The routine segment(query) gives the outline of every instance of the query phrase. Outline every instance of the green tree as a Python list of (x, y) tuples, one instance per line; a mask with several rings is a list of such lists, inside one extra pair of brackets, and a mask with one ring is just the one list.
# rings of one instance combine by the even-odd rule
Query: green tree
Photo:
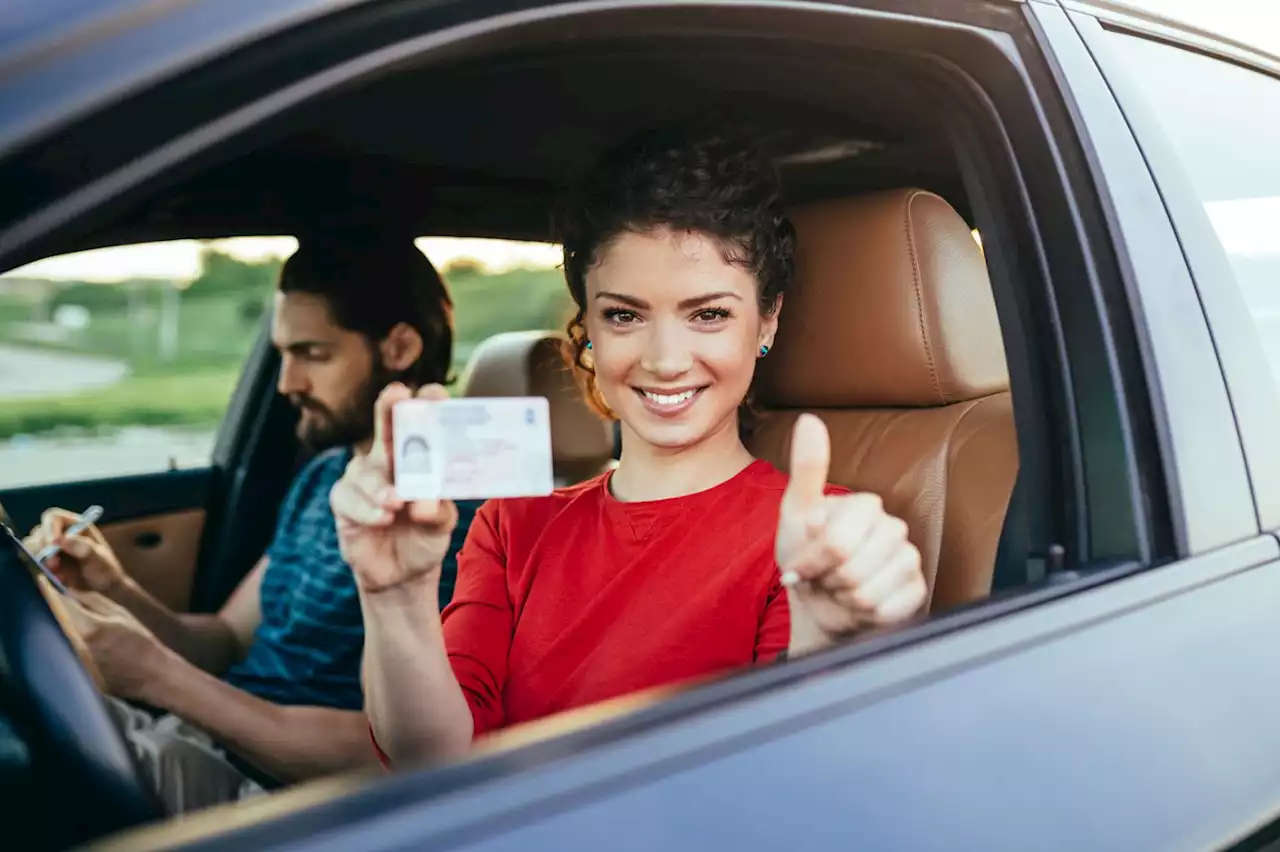
[(270, 258), (260, 261), (248, 262), (211, 248), (204, 248), (200, 255), (200, 272), (189, 288), (189, 296), (193, 298), (203, 298), (219, 296), (245, 296), (267, 298), (276, 283), (282, 263), (279, 258)]

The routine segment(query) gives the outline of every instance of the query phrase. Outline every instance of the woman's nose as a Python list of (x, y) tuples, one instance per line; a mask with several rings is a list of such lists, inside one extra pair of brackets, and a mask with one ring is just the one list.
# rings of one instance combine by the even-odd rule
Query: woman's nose
[(688, 371), (693, 365), (692, 349), (679, 328), (665, 328), (660, 326), (652, 331), (641, 364), (642, 369), (660, 379), (669, 379), (677, 377)]

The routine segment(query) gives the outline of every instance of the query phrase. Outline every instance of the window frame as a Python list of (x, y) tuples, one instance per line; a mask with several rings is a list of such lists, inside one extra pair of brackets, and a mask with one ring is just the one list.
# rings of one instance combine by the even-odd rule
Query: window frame
[(1069, 108), (1095, 192), (1100, 199), (1133, 320), (1131, 332), (1141, 351), (1146, 385), (1151, 394), (1178, 558), (1191, 556), (1255, 536), (1260, 530), (1253, 491), (1227, 387), (1204, 309), (1154, 179), (1113, 94), (1079, 32), (1089, 16), (1036, 5), (1034, 17)]
[[(1130, 371), (1138, 353), (1125, 350), (1121, 365), (1116, 348), (1130, 350), (1124, 335), (1107, 326), (1117, 321), (1122, 332), (1129, 319), (1093, 316), (1103, 299), (1096, 281), (1087, 293), (1059, 287), (1047, 300), (1053, 318), (1046, 333), (1055, 341), (1057, 363), (1048, 368), (1068, 399), (1055, 412), (1072, 437), (1051, 448), (1071, 471), (1057, 486), (1076, 495), (1065, 502), (1054, 493), (1050, 499), (1060, 503), (1066, 530), (1045, 519), (1032, 522), (1034, 533), (1041, 536), (1033, 558), (1048, 564), (1083, 565), (1101, 558), (1149, 558), (1161, 548), (1150, 545), (1152, 530), (1166, 523), (1141, 516), (1166, 514), (1159, 502), (1143, 499), (1149, 488), (1140, 482), (1159, 458), (1129, 434), (1134, 425), (1146, 432), (1151, 417), (1140, 379), (1108, 378), (1109, 389), (1119, 396), (1071, 395), (1078, 370)], [(223, 144), (241, 144), (276, 114), (296, 103), (380, 67), (408, 59), (438, 41), (434, 33), (465, 31), (470, 25), (457, 25), (458, 9), (418, 11), (439, 29), (411, 39), (404, 10), (398, 8), (395, 39), (380, 48), (359, 53), (354, 59), (328, 43), (312, 44), (330, 22), (318, 19), (281, 35), (290, 67), (312, 72), (314, 63), (298, 59), (295, 36), (333, 63), (319, 71), (257, 94), (229, 112), (220, 111), (176, 138), (157, 145), (149, 155), (93, 179), (0, 232), (0, 249), (22, 254), (47, 241), (52, 245), (76, 222), (97, 222), (123, 205), (120, 196), (162, 174), (187, 174), (202, 152)], [(1006, 43), (994, 49), (1008, 53), (1014, 48), (1002, 28), (1023, 23), (1024, 8), (1011, 3), (925, 12), (937, 38), (976, 27), (1003, 34)], [(1070, 258), (1053, 256), (1060, 241), (1051, 241), (1048, 257), (1039, 245), (1058, 223), (1043, 221), (1025, 232), (1037, 246), (1025, 260), (1033, 277), (1043, 281), (1049, 270), (1092, 268), (1092, 263), (1073, 249)], [(552, 13), (534, 3), (490, 14), (485, 27), (543, 20)], [(848, 11), (899, 24), (913, 19), (896, 3), (868, 0), (866, 8)], [(1082, 448), (1112, 443), (1119, 449), (1104, 463), (1084, 465)], [(1079, 223), (1082, 216), (1069, 192), (1065, 202), (1050, 201), (1061, 220)], [(1017, 415), (1020, 436), (1032, 448), (1039, 442), (1024, 413)], [(768, 5), (768, 13), (785, 14), (817, 7), (783, 2)], [(357, 31), (362, 29), (353, 9), (345, 9), (330, 16)], [(602, 6), (586, 4), (597, 12), (626, 12), (637, 4), (622, 2)], [(1014, 177), (1020, 206), (1037, 189)], [(1059, 174), (1060, 152), (1043, 155), (1039, 163)], [(734, 5), (739, 14), (767, 14), (755, 3)], [(1008, 312), (1007, 285), (996, 291), (999, 308)], [(237, 58), (233, 52), (212, 63), (222, 71)], [(276, 86), (279, 74), (263, 74), (266, 85)], [(1061, 546), (1065, 559), (1050, 558), (1049, 551)], [(1027, 103), (1029, 121), (1038, 121), (1033, 104)], [(866, 42), (865, 35), (850, 35), (850, 43)], [(1030, 211), (1038, 210), (1045, 198), (1035, 198)], [(82, 127), (72, 123), (66, 131), (73, 136)], [(893, 47), (893, 37), (873, 43)], [(459, 48), (452, 46), (432, 53), (448, 54)], [(234, 24), (252, 30), (254, 21)], [(1036, 49), (1023, 32), (1025, 47)], [(243, 51), (262, 50), (256, 42)], [(844, 10), (834, 4), (825, 14)], [(370, 13), (383, 23), (387, 15)], [(1029, 214), (1020, 210), (1014, 222)], [(175, 77), (179, 84), (191, 74)]]
[[(1004, 212), (1030, 251), (1018, 269), (1047, 290), (1056, 365), (1065, 394), (1065, 409), (1055, 412), (1086, 433), (1069, 441), (1066, 480), (1055, 484), (1072, 496), (1064, 502), (1079, 504), (1081, 511), (1044, 531), (1043, 547), (1055, 539), (1066, 549), (1066, 564), (1081, 568), (1151, 562), (1156, 549), (1142, 494), (1151, 473), (1134, 444), (1133, 409), (1146, 406), (1139, 377), (1130, 375), (1140, 366), (1119, 335), (1129, 320), (1119, 302), (1105, 306), (1098, 290), (1114, 283), (1094, 281), (1090, 288), (1052, 287), (1052, 280), (1082, 266), (1080, 237), (1046, 239), (1051, 221), (1035, 221), (1035, 212), (1046, 209), (1077, 224), (1085, 218), (1096, 230), (1105, 226), (1079, 207), (1078, 186), (1068, 189), (1060, 167), (1047, 182), (1028, 181), (1015, 165), (977, 213), (982, 217), (1014, 198), (1013, 207)], [(505, 31), (528, 22), (538, 23), (568, 15), (622, 11), (645, 4), (619, 3), (607, 9), (591, 4), (561, 4), (493, 15), (477, 28), (436, 24), (418, 36), (401, 31), (397, 41), (287, 86), (213, 120), (50, 203), (0, 234), (0, 244), (18, 251), (65, 230), (73, 218), (93, 218), (117, 204), (121, 192), (134, 191), (156, 177), (185, 172), (208, 151), (244, 141), (274, 117), (313, 96), (426, 52), (449, 54), (458, 49), (453, 41), (479, 40), (488, 29)], [(999, 12), (980, 7), (940, 19), (933, 12), (905, 14), (896, 3), (890, 13), (874, 2), (853, 10), (834, 5), (821, 10), (804, 3), (734, 4), (736, 11), (752, 7), (753, 14), (814, 14), (804, 20), (818, 40), (829, 37), (817, 28), (818, 19), (844, 15), (861, 23), (874, 22), (894, 37), (878, 32), (871, 39), (874, 45), (893, 47), (909, 26), (912, 47), (960, 35), (1028, 75), (1019, 47), (1037, 55), (1021, 16), (1013, 20), (1022, 45), (999, 27), (1009, 27), (1013, 5)], [(1062, 164), (1056, 138), (1041, 126), (1036, 94), (1024, 89), (1018, 102), (1017, 127), (1002, 127), (995, 136), (1012, 164), (1019, 135), (1031, 134), (1042, 141), (1037, 164)], [(1079, 452), (1084, 445), (1110, 441), (1115, 445), (1114, 465), (1083, 465)], [(1094, 371), (1110, 392), (1086, 401), (1071, 391), (1082, 370)], [(1002, 312), (1008, 312), (1014, 277), (1007, 268), (997, 295)], [(1000, 257), (1002, 236), (999, 227), (986, 229), (989, 257)], [(725, 4), (713, 1), (696, 4), (664, 3), (666, 9), (701, 7), (705, 11)], [(867, 42), (868, 34), (854, 28), (845, 39), (850, 45)], [(971, 63), (984, 76), (1015, 73), (1008, 66), (988, 72)], [(962, 617), (963, 624), (984, 616), (979, 609)], [(993, 88), (1008, 87), (1008, 76), (987, 83)], [(990, 199), (993, 194), (1006, 193), (997, 205)], [(223, 422), (233, 432), (244, 425)], [(250, 409), (236, 406), (242, 419)]]
[(1280, 451), (1273, 438), (1280, 419), (1280, 377), (1273, 375), (1258, 330), (1237, 281), (1234, 268), (1175, 149), (1119, 52), (1123, 48), (1115, 36), (1139, 38), (1236, 66), (1273, 78), (1280, 92), (1280, 65), (1202, 37), (1184, 33), (1174, 36), (1168, 28), (1153, 27), (1133, 18), (1104, 19), (1077, 13), (1073, 21), (1105, 77), (1144, 156), (1177, 235), (1209, 325), (1227, 387), (1248, 466), (1255, 505), (1262, 530), (1280, 531)]

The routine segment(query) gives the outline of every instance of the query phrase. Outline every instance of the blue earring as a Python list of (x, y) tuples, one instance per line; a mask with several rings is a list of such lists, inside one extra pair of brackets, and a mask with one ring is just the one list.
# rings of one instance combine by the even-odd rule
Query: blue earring
[(587, 341), (585, 345), (586, 350), (590, 350), (593, 348), (592, 345), (591, 341)]
[(760, 349), (760, 357), (763, 357), (767, 355), (769, 351), (769, 346), (763, 344)]

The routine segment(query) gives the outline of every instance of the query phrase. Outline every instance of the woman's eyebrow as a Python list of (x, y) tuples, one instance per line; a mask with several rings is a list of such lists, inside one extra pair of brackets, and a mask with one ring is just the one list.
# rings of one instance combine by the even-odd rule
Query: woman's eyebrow
[(742, 301), (742, 297), (737, 293), (730, 291), (719, 291), (683, 300), (679, 304), (680, 309), (688, 309), (700, 306), (704, 304), (724, 298), (733, 298)]
[(617, 301), (632, 307), (644, 309), (649, 307), (648, 303), (640, 299), (626, 295), (605, 291), (601, 291), (595, 295), (597, 300), (605, 298)]
[[(722, 298), (731, 298), (742, 301), (742, 297), (737, 293), (730, 291), (718, 291), (682, 300), (678, 305), (680, 309), (685, 310), (700, 306)], [(602, 291), (596, 294), (596, 299), (607, 298), (640, 309), (646, 309), (650, 307), (648, 303), (635, 297), (606, 291)]]

